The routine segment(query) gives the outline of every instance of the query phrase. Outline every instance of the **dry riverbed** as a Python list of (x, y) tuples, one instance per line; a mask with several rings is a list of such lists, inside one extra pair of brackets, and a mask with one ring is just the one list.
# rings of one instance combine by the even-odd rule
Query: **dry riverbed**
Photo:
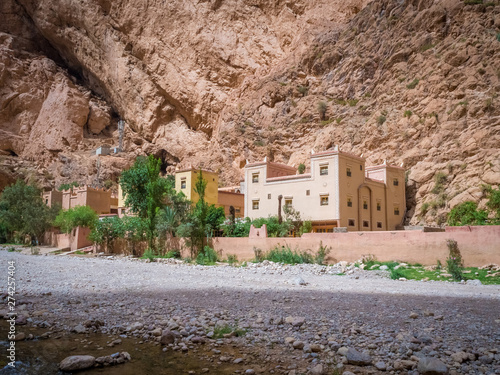
[[(6, 291), (8, 261), (16, 261), (16, 292), (18, 320), (17, 333), (34, 329), (49, 340), (73, 332), (78, 344), (73, 354), (88, 354), (90, 337), (96, 334), (105, 335), (107, 339), (98, 345), (121, 352), (126, 340), (133, 340), (133, 345), (150, 347), (157, 356), (170, 354), (196, 356), (205, 363), (204, 367), (183, 373), (222, 373), (222, 369), (230, 369), (229, 373), (286, 374), (382, 373), (404, 374), (435, 373), (500, 374), (500, 285), (470, 285), (455, 283), (390, 280), (384, 272), (355, 269), (348, 275), (337, 275), (342, 269), (313, 265), (284, 266), (270, 263), (251, 264), (247, 267), (214, 266), (210, 267), (170, 263), (147, 263), (141, 260), (124, 258), (94, 258), (63, 256), (37, 256), (0, 251), (0, 257), (5, 276), (2, 280), (2, 292)], [(166, 368), (157, 369), (157, 374), (175, 374)], [(134, 351), (128, 349), (134, 362)], [(124, 363), (123, 369), (132, 364)]]

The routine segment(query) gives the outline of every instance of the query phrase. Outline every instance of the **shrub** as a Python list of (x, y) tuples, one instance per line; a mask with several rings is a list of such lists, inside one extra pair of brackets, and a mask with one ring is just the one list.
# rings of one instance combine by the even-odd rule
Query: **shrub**
[(413, 114), (411, 110), (405, 110), (404, 115), (404, 117), (406, 117), (410, 118), (412, 115)]
[(305, 164), (301, 163), (300, 163), (298, 167), (298, 173), (300, 174), (304, 174), (306, 168)]
[(413, 89), (418, 85), (419, 81), (419, 79), (415, 79), (405, 87), (409, 88), (407, 89)]
[(309, 88), (308, 86), (299, 85), (297, 88), (298, 91), (302, 96), (303, 97), (307, 95)]
[(450, 239), (446, 241), (449, 251), (449, 255), (446, 261), (447, 265), (447, 270), (457, 282), (463, 279), (463, 261), (458, 246), (457, 241)]
[(377, 123), (379, 126), (383, 124), (384, 122), (385, 124), (386, 118), (384, 115), (380, 115), (377, 119), (377, 121), (376, 119)]
[(228, 254), (227, 257), (227, 262), (231, 265), (238, 263), (238, 260), (236, 255), (232, 254)]
[(331, 250), (331, 247), (327, 246), (323, 246), (322, 241), (320, 241), (319, 249), (314, 258), (315, 263), (322, 265), (327, 257)]
[(79, 227), (84, 227), (88, 228), (93, 229), (97, 223), (98, 219), (98, 215), (93, 209), (88, 206), (78, 206), (65, 210), (61, 210), (57, 216), (54, 221), (54, 226), (59, 227), (63, 233), (70, 233), (74, 228)]
[(253, 249), (255, 257), (256, 262), (262, 262), (264, 259), (263, 251), (259, 248), (255, 247)]
[(205, 246), (202, 251), (199, 252), (196, 258), (196, 263), (200, 265), (211, 265), (215, 264), (218, 260), (218, 256), (215, 250), (209, 246)]
[(277, 245), (273, 249), (269, 250), (264, 256), (264, 259), (277, 263), (291, 264), (314, 263), (314, 258), (310, 253), (293, 250), (287, 245), (286, 247)]
[(477, 203), (470, 201), (468, 201), (463, 203), (456, 206), (449, 212), (447, 220), (448, 225), (452, 226), (475, 225), (484, 225), (486, 222), (488, 216), (486, 211), (477, 209)]
[(172, 249), (167, 252), (165, 256), (167, 258), (172, 258), (179, 259), (181, 258), (181, 254), (180, 250), (176, 249)]
[(312, 232), (312, 222), (307, 220), (305, 221), (304, 221), (300, 229), (300, 234), (302, 235), (304, 233), (308, 233)]
[(399, 269), (390, 268), (390, 278), (394, 280), (399, 280), (397, 279), (403, 278), (405, 277), (402, 271), (398, 268)]
[(447, 180), (447, 176), (445, 173), (441, 172), (437, 172), (434, 177), (435, 183), (434, 187), (431, 192), (434, 194), (438, 194), (441, 193), (444, 188), (444, 184)]
[(421, 215), (425, 215), (428, 211), (429, 207), (430, 206), (428, 202), (426, 202), (422, 204), (421, 209)]
[(318, 101), (317, 108), (320, 115), (321, 120), (325, 120), (325, 116), (327, 111), (327, 103), (323, 101), (320, 101), (319, 103)]
[(349, 105), (349, 106), (353, 107), (356, 106), (359, 101), (359, 99), (348, 99), (347, 101)]
[(151, 262), (154, 261), (155, 257), (154, 251), (152, 249), (148, 248), (144, 251), (142, 258), (143, 259), (149, 259)]

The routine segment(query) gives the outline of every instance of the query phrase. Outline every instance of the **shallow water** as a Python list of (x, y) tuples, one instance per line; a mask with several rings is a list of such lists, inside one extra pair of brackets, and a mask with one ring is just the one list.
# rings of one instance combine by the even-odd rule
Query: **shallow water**
[[(145, 344), (139, 344), (139, 338), (124, 338), (99, 334), (64, 334), (58, 339), (54, 338), (59, 334), (54, 334), (53, 338), (45, 339), (37, 338), (47, 330), (17, 326), (17, 332), (23, 332), (27, 335), (31, 333), (35, 336), (35, 340), (16, 341), (16, 368), (12, 368), (6, 364), (9, 362), (6, 355), (8, 346), (7, 337), (7, 323), (3, 320), (0, 324), (0, 346), (2, 353), (0, 360), (0, 374), (13, 375), (47, 375), (56, 374), (61, 375), (69, 373), (59, 371), (58, 364), (66, 357), (73, 355), (91, 355), (95, 357), (108, 355), (118, 352), (127, 351), (131, 356), (132, 360), (124, 364), (91, 369), (77, 372), (82, 375), (100, 374), (113, 375), (148, 375), (153, 374), (163, 375), (186, 374), (190, 371), (201, 374), (203, 368), (209, 368), (209, 374), (233, 374), (239, 370), (243, 373), (245, 369), (252, 367), (247, 364), (218, 363), (217, 358), (221, 355), (231, 355), (236, 359), (239, 353), (230, 346), (216, 348), (222, 352), (211, 361), (209, 356), (213, 355), (207, 345), (196, 346), (186, 354), (172, 351), (163, 352), (161, 346), (149, 343)], [(107, 343), (117, 338), (121, 338), (122, 343), (113, 347), (108, 347)], [(99, 345), (103, 350), (98, 350)]]

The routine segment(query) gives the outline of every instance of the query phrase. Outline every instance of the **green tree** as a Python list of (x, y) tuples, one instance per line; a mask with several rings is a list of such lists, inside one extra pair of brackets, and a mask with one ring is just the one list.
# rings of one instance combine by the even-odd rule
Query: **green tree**
[(105, 247), (105, 251), (109, 251), (109, 250), (113, 243), (117, 238), (123, 238), (125, 234), (125, 228), (121, 219), (116, 216), (106, 217), (98, 221), (95, 226), (92, 230), (89, 236), (90, 240), (101, 246), (104, 245)]
[(477, 209), (477, 203), (471, 201), (467, 201), (456, 206), (452, 209), (448, 215), (447, 223), (451, 226), (476, 225), (485, 225), (488, 215), (486, 211)]
[(54, 226), (59, 227), (63, 233), (70, 233), (74, 228), (79, 227), (85, 227), (93, 229), (96, 224), (98, 220), (98, 215), (93, 209), (88, 206), (77, 206), (66, 210), (60, 210), (60, 211), (54, 221)]
[(305, 164), (301, 163), (300, 163), (298, 167), (298, 173), (300, 174), (304, 174), (306, 168)]
[(51, 224), (60, 208), (55, 206), (50, 208), (43, 202), (41, 190), (33, 185), (27, 185), (23, 180), (17, 180), (16, 183), (5, 188), (0, 197), (0, 225), (4, 230), (6, 237), (12, 238), (15, 231), (21, 236), (29, 235), (33, 241), (40, 241), (43, 235), (51, 226)]
[(215, 205), (211, 205), (208, 207), (207, 218), (208, 219), (206, 219), (209, 231), (218, 231), (221, 229), (221, 225), (224, 223), (225, 217), (225, 212), (223, 207), (215, 207)]
[(138, 243), (146, 240), (147, 224), (145, 219), (135, 216), (126, 216), (121, 219), (123, 227), (123, 231), (117, 230), (116, 233), (124, 238), (127, 242), (128, 246), (131, 251), (133, 255), (137, 255), (136, 252), (136, 246)]
[(120, 182), (125, 200), (125, 205), (130, 208), (131, 212), (146, 220), (147, 228), (146, 234), (149, 248), (155, 251), (156, 223), (156, 216), (164, 205), (169, 191), (173, 190), (173, 186), (165, 179), (160, 176), (161, 161), (151, 155), (147, 158), (141, 157), (137, 158), (133, 166), (121, 174)]
[(209, 207), (210, 207), (205, 200), (205, 194), (207, 183), (203, 178), (202, 172), (200, 168), (195, 184), (194, 189), (198, 196), (198, 200), (191, 212), (187, 215), (186, 220), (178, 227), (177, 234), (181, 237), (185, 238), (191, 248), (191, 257), (196, 258), (198, 252), (203, 249), (206, 243), (205, 238), (212, 232), (208, 221)]

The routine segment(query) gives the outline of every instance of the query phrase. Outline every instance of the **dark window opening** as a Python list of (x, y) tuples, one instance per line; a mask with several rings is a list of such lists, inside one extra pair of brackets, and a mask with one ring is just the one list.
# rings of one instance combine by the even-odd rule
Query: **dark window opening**
[(381, 222), (377, 222), (377, 228), (381, 228), (380, 229), (382, 228), (382, 223)]
[(381, 204), (377, 202), (377, 211), (381, 211)]
[(351, 219), (349, 219), (348, 222), (348, 226), (355, 226), (355, 220)]
[(369, 222), (367, 221), (363, 221), (363, 227), (368, 228), (369, 226)]
[(268, 194), (268, 199), (271, 199), (271, 194)]
[(368, 205), (366, 201), (364, 201), (363, 204), (363, 209), (368, 209)]

